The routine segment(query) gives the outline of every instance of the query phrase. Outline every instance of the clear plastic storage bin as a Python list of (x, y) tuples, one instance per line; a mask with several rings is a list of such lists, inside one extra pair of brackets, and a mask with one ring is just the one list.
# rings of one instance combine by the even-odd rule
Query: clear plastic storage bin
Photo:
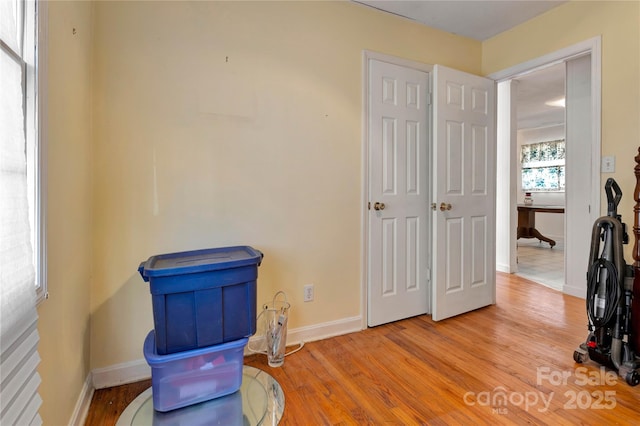
[(231, 394), (239, 390), (242, 382), (244, 349), (248, 341), (248, 338), (209, 347), (165, 355), (158, 355), (155, 344), (154, 333), (152, 330), (145, 339), (143, 351), (146, 361), (150, 365), (152, 373), (152, 385), (153, 405), (155, 410), (165, 412)]

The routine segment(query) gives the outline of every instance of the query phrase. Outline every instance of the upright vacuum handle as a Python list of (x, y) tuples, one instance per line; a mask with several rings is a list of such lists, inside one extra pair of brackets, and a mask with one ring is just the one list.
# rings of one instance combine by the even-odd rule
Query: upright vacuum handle
[(623, 230), (622, 243), (628, 245), (629, 239), (627, 231), (626, 224), (622, 222), (622, 217), (617, 212), (617, 207), (622, 197), (622, 192), (619, 186), (616, 181), (612, 178), (608, 178), (605, 186), (605, 190), (607, 197), (607, 216), (615, 218), (622, 224), (622, 232)]
[[(607, 215), (611, 217), (617, 217), (617, 207), (622, 197), (622, 192), (619, 186), (616, 181), (612, 178), (608, 178), (605, 186), (605, 190), (607, 197)], [(613, 193), (613, 192), (615, 192), (615, 197)]]

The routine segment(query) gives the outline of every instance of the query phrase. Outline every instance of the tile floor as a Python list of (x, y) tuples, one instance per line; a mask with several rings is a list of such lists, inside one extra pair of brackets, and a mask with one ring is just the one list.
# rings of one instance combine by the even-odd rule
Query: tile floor
[(564, 243), (563, 239), (556, 239), (556, 244), (552, 249), (547, 242), (540, 242), (536, 239), (518, 239), (517, 244), (518, 268), (518, 275), (547, 286), (561, 291), (564, 284), (565, 275), (564, 272)]

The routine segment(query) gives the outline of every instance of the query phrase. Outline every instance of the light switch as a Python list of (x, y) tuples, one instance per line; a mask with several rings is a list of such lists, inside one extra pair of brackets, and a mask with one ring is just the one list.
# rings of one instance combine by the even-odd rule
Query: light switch
[(615, 157), (613, 156), (605, 156), (607, 157), (602, 157), (601, 168), (601, 172), (604, 173), (611, 173), (615, 172)]

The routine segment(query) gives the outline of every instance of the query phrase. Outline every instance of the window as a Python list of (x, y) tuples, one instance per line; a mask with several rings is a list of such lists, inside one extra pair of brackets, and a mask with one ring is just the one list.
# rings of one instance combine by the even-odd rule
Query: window
[(40, 32), (38, 26), (39, 3), (32, 0), (0, 0), (0, 272), (0, 367), (2, 374), (0, 381), (0, 399), (2, 403), (2, 423), (38, 425), (43, 423), (38, 411), (42, 401), (37, 391), (42, 379), (36, 370), (40, 359), (37, 351), (38, 338), (36, 300), (46, 297), (44, 242), (44, 207), (41, 189), (43, 164), (42, 139), (40, 129), (42, 125), (42, 111), (39, 107), (39, 93), (43, 93), (38, 74), (42, 72), (37, 62)]
[(566, 152), (564, 139), (551, 141), (522, 145), (521, 150), (521, 162), (522, 190), (528, 192), (564, 192), (565, 188), (565, 156)]
[[(37, 2), (33, 0), (1, 0), (0, 5), (0, 53), (3, 67), (0, 81), (1, 93), (9, 93), (16, 88), (20, 91), (18, 97), (7, 102), (7, 107), (17, 107), (16, 111), (20, 111), (20, 100), (22, 112), (19, 116), (8, 112), (3, 119), (12, 120), (12, 126), (18, 120), (22, 124), (17, 127), (23, 134), (24, 151), (26, 158), (28, 213), (30, 228), (30, 236), (35, 272), (35, 282), (38, 301), (47, 297), (46, 274), (45, 199), (43, 187), (45, 168), (44, 138), (45, 104), (43, 99), (44, 87), (45, 42), (46, 32), (46, 2)], [(5, 134), (3, 130), (2, 138), (7, 138), (16, 136)], [(9, 124), (3, 123), (4, 129), (9, 129)]]

